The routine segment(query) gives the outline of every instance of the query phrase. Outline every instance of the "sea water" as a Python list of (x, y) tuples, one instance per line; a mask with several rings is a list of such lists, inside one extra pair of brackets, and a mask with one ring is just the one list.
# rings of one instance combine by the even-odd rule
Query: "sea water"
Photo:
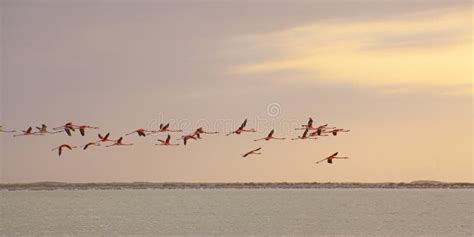
[(143, 190), (25, 191), (0, 191), (0, 236), (160, 236), (342, 236), (473, 236), (473, 226), (474, 190), (422, 189), (193, 189), (191, 190)]

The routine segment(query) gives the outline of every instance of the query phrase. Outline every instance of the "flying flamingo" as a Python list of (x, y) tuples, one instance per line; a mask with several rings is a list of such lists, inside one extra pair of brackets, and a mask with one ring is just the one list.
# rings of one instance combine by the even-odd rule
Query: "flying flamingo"
[(60, 155), (61, 157), (62, 151), (65, 147), (66, 148), (70, 150), (74, 149), (72, 148), (78, 148), (75, 146), (71, 146), (67, 144), (62, 144), (64, 145), (60, 145), (59, 147), (52, 149), (52, 151), (57, 150), (58, 150), (59, 157)]
[(313, 126), (313, 119), (310, 117), (307, 123), (308, 124), (302, 125), (301, 124), (302, 128), (297, 128), (294, 130), (303, 130), (307, 129), (314, 130), (315, 128)]
[(256, 130), (254, 129), (245, 129), (245, 127), (247, 123), (247, 119), (245, 119), (243, 123), (241, 125), (237, 130), (233, 131), (226, 135), (227, 136), (231, 135), (232, 134), (236, 134), (238, 135), (242, 133), (243, 132), (256, 132)]
[(84, 136), (85, 134), (85, 130), (88, 129), (99, 129), (98, 127), (94, 127), (87, 125), (82, 125), (78, 127), (81, 135)]
[(110, 135), (110, 133), (108, 133), (104, 136), (102, 136), (99, 132), (98, 136), (100, 140), (97, 142), (115, 142), (115, 140), (112, 140), (108, 139)]
[(301, 140), (308, 139), (317, 139), (317, 137), (309, 137), (308, 134), (309, 128), (306, 128), (302, 136), (298, 136), (297, 138), (293, 138), (292, 140), (296, 140), (301, 139)]
[(81, 127), (77, 125), (75, 125), (74, 126), (72, 122), (69, 122), (64, 125), (59, 127), (53, 128), (53, 130), (59, 130), (64, 129), (64, 131), (68, 134), (66, 135), (71, 136), (71, 131), (75, 132), (75, 129)]
[(338, 129), (334, 129), (331, 131), (327, 131), (324, 133), (332, 133), (333, 136), (337, 136), (338, 132), (350, 132), (350, 130)]
[[(310, 133), (309, 136), (311, 137), (316, 136), (329, 136), (325, 134), (323, 135), (323, 133), (327, 129), (328, 124), (323, 124), (325, 125), (318, 126), (316, 129), (315, 127), (316, 131)], [(332, 129), (334, 128), (329, 128)]]
[(140, 136), (141, 136), (145, 137), (147, 132), (151, 132), (153, 131), (149, 131), (142, 128), (140, 128), (136, 130), (127, 134), (125, 134), (126, 136), (130, 135), (134, 133), (136, 133)]
[(194, 134), (191, 134), (183, 136), (179, 139), (177, 140), (183, 140), (184, 144), (185, 145), (186, 145), (188, 140), (190, 139), (197, 140), (197, 136), (200, 134), (192, 133)]
[(44, 124), (43, 123), (41, 127), (36, 127), (37, 130), (38, 128), (38, 132), (36, 133), (43, 134), (55, 134), (60, 133), (63, 131), (49, 132), (47, 128), (47, 125)]
[(10, 130), (12, 131), (4, 130), (3, 131), (3, 127), (4, 126), (0, 125), (0, 133), (13, 133), (17, 131), (15, 130)]
[(134, 144), (132, 143), (128, 144), (122, 143), (123, 137), (121, 137), (116, 141), (114, 141), (116, 142), (110, 145), (105, 146), (107, 147), (116, 146), (129, 146)]
[(99, 142), (90, 142), (80, 147), (84, 148), (82, 149), (85, 150), (90, 146), (101, 146)]
[(182, 132), (182, 130), (171, 130), (169, 129), (170, 123), (168, 123), (164, 125), (162, 124), (160, 124), (159, 128), (160, 129), (156, 131), (152, 131), (152, 133), (168, 132)]
[(244, 156), (244, 158), (250, 155), (259, 155), (263, 153), (258, 153), (258, 150), (259, 152), (262, 148), (260, 146), (259, 148), (252, 150), (242, 155), (243, 158)]
[(266, 137), (254, 140), (254, 141), (258, 141), (263, 140), (267, 141), (271, 139), (284, 140), (287, 138), (281, 138), (273, 137), (274, 131), (275, 130), (271, 130), (271, 131)]
[(161, 144), (154, 144), (157, 145), (161, 145), (168, 146), (170, 145), (177, 146), (180, 144), (172, 144), (170, 143), (171, 139), (171, 137), (168, 133), (167, 139), (165, 140), (158, 139), (159, 142), (161, 142)]
[(68, 127), (74, 127), (73, 123), (71, 122), (69, 122), (64, 125), (57, 127), (53, 128), (53, 130), (61, 130)]
[(197, 129), (196, 130), (194, 133), (197, 137), (198, 139), (202, 139), (201, 138), (200, 134), (217, 134), (220, 132), (211, 132), (203, 131), (205, 130), (201, 127)]
[(36, 135), (44, 135), (40, 133), (32, 132), (32, 127), (30, 127), (25, 131), (26, 130), (22, 130), (23, 133), (21, 134), (17, 134), (13, 136), (15, 137), (21, 136)]
[(327, 163), (331, 164), (333, 163), (332, 160), (335, 159), (349, 159), (349, 157), (337, 157), (338, 153), (337, 151), (336, 153), (335, 153), (328, 157), (316, 162), (316, 164), (318, 164), (327, 160)]

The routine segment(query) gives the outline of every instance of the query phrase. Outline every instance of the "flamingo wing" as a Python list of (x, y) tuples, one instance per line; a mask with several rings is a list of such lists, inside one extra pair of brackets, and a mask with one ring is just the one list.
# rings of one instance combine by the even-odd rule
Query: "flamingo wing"
[(324, 159), (317, 161), (316, 164), (318, 164), (328, 159), (329, 158), (324, 158)]
[(66, 128), (65, 127), (65, 131), (69, 137), (70, 135), (71, 137), (71, 133), (70, 129)]
[(253, 153), (251, 151), (246, 153), (243, 155), (244, 158)]
[(252, 150), (244, 154), (243, 157), (247, 157), (248, 155), (253, 154), (258, 151), (262, 149), (261, 148), (260, 146), (259, 148)]
[(251, 152), (256, 152), (262, 149), (261, 147), (260, 147), (256, 149)]
[(165, 142), (168, 143), (169, 143), (171, 138), (170, 134), (169, 133)]
[(239, 128), (239, 130), (240, 130), (244, 129), (247, 123), (247, 119), (246, 118)]
[(272, 137), (274, 133), (274, 130), (271, 130), (271, 131), (268, 135), (267, 137)]
[(80, 133), (83, 137), (85, 134), (85, 129), (83, 128), (78, 129), (80, 130)]
[(310, 129), (306, 128), (302, 136), (304, 139), (307, 135), (309, 130)]

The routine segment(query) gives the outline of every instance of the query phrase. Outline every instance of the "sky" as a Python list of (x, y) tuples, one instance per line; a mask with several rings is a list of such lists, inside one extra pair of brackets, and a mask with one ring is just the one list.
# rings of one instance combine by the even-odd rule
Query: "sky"
[[(415, 180), (436, 180), (450, 182), (473, 182), (473, 160), (472, 1), (322, 1), (206, 1), (56, 0), (2, 0), (0, 4), (1, 23), (0, 60), (0, 123), (6, 129), (22, 130), (45, 123), (51, 128), (70, 122), (99, 126), (99, 131), (89, 131), (84, 138), (77, 133), (70, 137), (63, 134), (14, 138), (9, 134), (0, 134), (0, 183), (49, 181), (78, 182), (407, 182)], [(126, 136), (124, 141), (136, 144), (129, 147), (94, 147), (90, 150), (66, 151), (60, 159), (51, 149), (62, 144), (81, 145), (97, 139), (97, 132), (110, 133), (114, 139), (138, 128), (154, 129), (170, 121), (171, 127), (189, 132), (200, 126), (221, 132), (179, 147), (160, 147), (154, 145), (164, 134), (145, 137)], [(294, 129), (306, 123), (310, 116), (316, 123), (345, 128), (352, 132), (306, 141), (287, 140), (301, 134)], [(222, 135), (239, 126), (246, 117), (249, 128), (257, 128), (258, 133), (227, 137)], [(336, 152), (351, 159), (315, 165), (316, 161)], [(274, 128), (276, 136), (289, 138), (284, 141), (253, 142)], [(261, 146), (263, 155), (245, 159), (239, 155)]]

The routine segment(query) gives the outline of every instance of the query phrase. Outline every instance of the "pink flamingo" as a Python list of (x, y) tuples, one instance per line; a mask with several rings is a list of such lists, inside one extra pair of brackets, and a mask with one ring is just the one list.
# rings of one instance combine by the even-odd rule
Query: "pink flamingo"
[(325, 125), (318, 126), (316, 129), (315, 127), (316, 131), (310, 133), (309, 135), (310, 137), (317, 136), (329, 136), (325, 134), (322, 133), (326, 131), (324, 130), (327, 129), (328, 124), (323, 124)]
[(99, 129), (98, 127), (94, 127), (87, 125), (82, 125), (78, 127), (81, 135), (84, 136), (85, 134), (85, 130), (88, 129)]
[(313, 119), (310, 117), (307, 123), (308, 124), (302, 125), (301, 124), (302, 128), (297, 128), (294, 130), (306, 130), (304, 129), (314, 130), (315, 128), (313, 126)]
[(328, 157), (316, 162), (316, 164), (318, 164), (327, 160), (327, 163), (331, 164), (333, 163), (332, 160), (335, 159), (349, 159), (349, 157), (337, 157), (338, 153), (337, 151), (336, 153), (335, 153)]
[(200, 134), (192, 133), (194, 134), (191, 134), (183, 136), (179, 139), (177, 140), (183, 140), (184, 144), (185, 145), (186, 145), (188, 140), (190, 139), (197, 140), (197, 136)]
[(108, 133), (104, 136), (102, 136), (99, 132), (98, 136), (100, 140), (97, 142), (115, 142), (115, 140), (108, 139), (110, 135), (110, 133)]
[(170, 143), (171, 139), (171, 137), (168, 133), (167, 139), (165, 140), (158, 139), (159, 142), (161, 142), (161, 144), (154, 144), (157, 145), (169, 146), (170, 145), (177, 146), (180, 144), (172, 144)]
[(126, 136), (130, 135), (134, 133), (136, 133), (140, 136), (141, 136), (145, 137), (147, 132), (148, 133), (152, 132), (153, 131), (149, 131), (142, 128), (140, 128), (132, 132), (125, 134)]
[(242, 155), (243, 158), (244, 156), (244, 158), (250, 155), (258, 155), (263, 154), (258, 152), (259, 151), (263, 148), (259, 147), (259, 148), (252, 150)]
[(32, 131), (32, 127), (30, 127), (26, 130), (22, 130), (22, 134), (17, 134), (13, 136), (15, 137), (22, 136), (37, 135), (42, 135), (44, 134), (33, 132)]
[(202, 139), (201, 138), (200, 134), (217, 134), (220, 132), (211, 132), (203, 131), (205, 130), (201, 127), (197, 129), (196, 130), (194, 133), (197, 137), (198, 139)]
[(128, 144), (122, 143), (123, 139), (123, 137), (120, 137), (120, 138), (113, 143), (114, 144), (108, 145), (105, 147), (118, 146), (129, 146), (134, 144), (132, 143)]
[(71, 122), (67, 122), (66, 124), (58, 127), (53, 128), (53, 130), (61, 130), (66, 128), (70, 128), (74, 129), (74, 127), (78, 127), (77, 125), (73, 125), (73, 123)]
[(243, 132), (256, 132), (256, 130), (254, 129), (245, 129), (245, 127), (247, 123), (247, 119), (245, 119), (243, 123), (241, 125), (237, 130), (233, 131), (226, 135), (227, 136), (231, 135), (232, 134), (236, 134), (238, 135), (242, 133)]
[(37, 130), (38, 128), (38, 132), (36, 133), (43, 134), (55, 134), (60, 133), (63, 131), (49, 132), (47, 128), (47, 125), (44, 124), (43, 123), (41, 127), (36, 127)]
[(60, 155), (61, 157), (62, 151), (65, 147), (66, 148), (70, 150), (74, 149), (72, 148), (78, 148), (75, 146), (71, 146), (67, 144), (63, 144), (58, 147), (52, 149), (52, 151), (57, 150), (58, 150), (59, 157)]
[(171, 130), (169, 129), (170, 123), (165, 124), (167, 125), (160, 124), (159, 129), (158, 131), (152, 131), (152, 133), (168, 132), (182, 132), (182, 130)]
[(64, 125), (59, 127), (53, 128), (53, 130), (59, 130), (64, 129), (64, 131), (68, 134), (66, 135), (71, 136), (71, 131), (75, 132), (75, 129), (81, 127), (77, 125), (75, 125), (74, 126), (72, 122), (69, 122)]
[(306, 128), (302, 136), (298, 136), (297, 138), (293, 138), (292, 140), (296, 140), (301, 139), (301, 140), (308, 139), (317, 139), (317, 137), (309, 137), (308, 134), (309, 128)]
[(99, 142), (90, 142), (80, 147), (84, 148), (82, 149), (85, 150), (89, 147), (92, 146), (101, 146)]
[(266, 137), (254, 140), (255, 141), (265, 140), (266, 141), (273, 139), (281, 140), (285, 140), (287, 138), (281, 138), (273, 137), (274, 131), (275, 130), (271, 130), (271, 131)]

